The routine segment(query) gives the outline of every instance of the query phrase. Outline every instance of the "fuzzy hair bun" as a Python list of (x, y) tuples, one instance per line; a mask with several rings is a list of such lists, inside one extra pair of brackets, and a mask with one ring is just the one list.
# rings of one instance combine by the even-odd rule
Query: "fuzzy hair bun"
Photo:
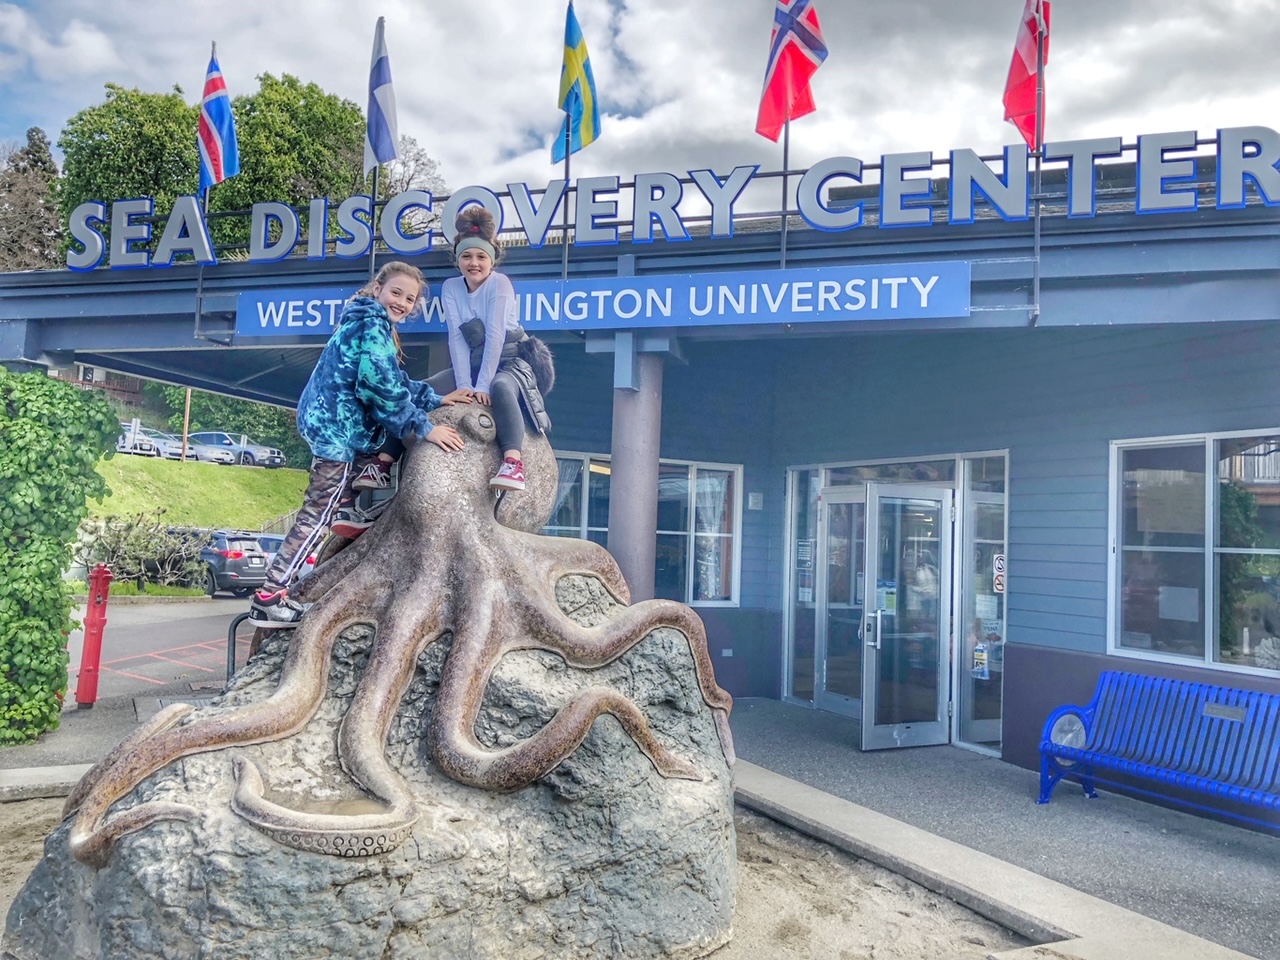
[(460, 211), (455, 220), (455, 228), (459, 236), (478, 236), (491, 243), (495, 240), (497, 233), (496, 223), (492, 214), (484, 206), (477, 204), (473, 204)]

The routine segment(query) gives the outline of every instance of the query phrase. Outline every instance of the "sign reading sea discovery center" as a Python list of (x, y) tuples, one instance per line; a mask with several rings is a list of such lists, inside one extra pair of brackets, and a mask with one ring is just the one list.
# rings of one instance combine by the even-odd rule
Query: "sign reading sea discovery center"
[[(936, 262), (682, 275), (516, 282), (522, 324), (531, 332), (705, 326), (721, 325), (967, 317), (969, 313), (971, 269), (967, 261)], [(245, 292), (238, 296), (236, 334), (245, 337), (328, 337), (351, 291), (345, 288), (317, 289)], [(403, 333), (440, 331), (444, 323), (437, 294), (424, 302), (424, 310), (400, 326)]]
[[(569, 181), (560, 178), (534, 190), (524, 183), (508, 183), (505, 200), (486, 186), (468, 186), (451, 194), (437, 211), (430, 192), (407, 190), (381, 204), (375, 225), (372, 198), (358, 195), (343, 200), (332, 216), (327, 198), (313, 198), (304, 210), (271, 200), (252, 207), (248, 257), (250, 262), (282, 261), (303, 244), (310, 260), (367, 256), (376, 230), (393, 254), (412, 257), (432, 250), (433, 231), (408, 236), (402, 230), (403, 215), (417, 208), (439, 213), (445, 240), (451, 240), (454, 217), (463, 207), (479, 202), (492, 212), (499, 227), (513, 213), (530, 247), (542, 247), (569, 199)], [(152, 252), (152, 220), (166, 215), (148, 197), (80, 203), (70, 214), (67, 228), (73, 240), (65, 261), (72, 270), (91, 270), (105, 262), (112, 268), (168, 267), (180, 255), (204, 266), (217, 263), (206, 219), (196, 196), (177, 197)], [(632, 243), (688, 240), (691, 236), (678, 209), (687, 188), (701, 210), (710, 208), (710, 237), (733, 236), (734, 206), (758, 171), (757, 165), (739, 165), (723, 177), (708, 169), (689, 171), (691, 186), (667, 172), (637, 174), (631, 186)], [(945, 223), (972, 224), (979, 196), (1007, 220), (1028, 220), (1030, 205), (1030, 155), (1024, 143), (1004, 148), (1001, 174), (970, 148), (950, 151)], [(1195, 130), (1138, 136), (1135, 211), (1143, 215), (1197, 210)], [(1218, 132), (1216, 164), (1217, 207), (1223, 209), (1245, 207), (1247, 187), (1251, 183), (1267, 206), (1280, 204), (1280, 134), (1268, 127), (1223, 128)], [(879, 161), (877, 227), (928, 227), (943, 220), (931, 173), (936, 159), (927, 152), (885, 154)], [(842, 155), (819, 161), (799, 178), (795, 208), (812, 228), (843, 232), (863, 226), (863, 199), (844, 205), (831, 205), (824, 190), (833, 181), (863, 183), (864, 161)], [(1068, 217), (1091, 217), (1097, 214), (1096, 171), (1098, 161), (1123, 156), (1122, 139), (1114, 137), (1045, 143), (1042, 159), (1066, 165)], [(579, 177), (572, 192), (573, 245), (617, 244), (624, 238), (617, 224), (624, 187), (617, 176)]]

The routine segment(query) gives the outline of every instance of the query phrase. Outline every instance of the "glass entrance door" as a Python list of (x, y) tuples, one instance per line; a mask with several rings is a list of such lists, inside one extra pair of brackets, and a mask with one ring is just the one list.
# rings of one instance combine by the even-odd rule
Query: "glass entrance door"
[(864, 491), (858, 490), (826, 491), (821, 501), (818, 553), (820, 559), (816, 627), (816, 705), (823, 709), (855, 717), (860, 716), (862, 689), (862, 628), (864, 617), (865, 512)]
[(862, 748), (866, 750), (948, 743), (949, 735), (948, 711), (950, 670), (952, 534), (952, 490), (934, 487), (868, 483), (865, 511), (866, 523), (865, 580), (866, 611), (863, 626), (862, 715)]

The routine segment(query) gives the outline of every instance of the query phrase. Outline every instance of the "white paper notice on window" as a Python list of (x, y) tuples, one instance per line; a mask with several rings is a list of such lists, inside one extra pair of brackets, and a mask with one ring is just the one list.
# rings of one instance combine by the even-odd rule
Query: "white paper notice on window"
[(1137, 491), (1137, 530), (1148, 533), (1204, 535), (1204, 494), (1203, 485), (1199, 483), (1162, 483), (1142, 482)]
[(985, 620), (994, 620), (998, 618), (998, 612), (997, 597), (993, 594), (978, 594), (976, 598), (976, 607), (975, 614), (977, 618)]
[(1160, 619), (1198, 623), (1200, 619), (1199, 602), (1199, 592), (1197, 588), (1168, 586), (1159, 586), (1158, 613)]

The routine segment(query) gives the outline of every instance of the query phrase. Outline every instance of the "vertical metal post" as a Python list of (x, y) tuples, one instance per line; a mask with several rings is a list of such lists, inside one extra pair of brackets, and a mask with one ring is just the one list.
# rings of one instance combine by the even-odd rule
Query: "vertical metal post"
[[(194, 336), (198, 339), (201, 335), (201, 321), (203, 314), (203, 291), (204, 263), (198, 264), (195, 297), (195, 327)], [(205, 224), (205, 229), (210, 231), (210, 239), (212, 248), (212, 233), (209, 229), (208, 220), (209, 194), (212, 187), (207, 187), (201, 194), (201, 209)]]
[(1033, 279), (1032, 304), (1030, 312), (1030, 326), (1036, 326), (1040, 316), (1041, 252), (1042, 176), (1042, 166), (1044, 135), (1044, 119), (1045, 23), (1043, 15), (1043, 0), (1037, 3), (1037, 49), (1035, 150), (1033, 183), (1034, 203), (1033, 238)]
[(371, 207), (370, 224), (371, 236), (369, 256), (369, 275), (371, 280), (376, 274), (376, 267), (375, 260), (378, 231), (378, 221), (377, 214), (380, 165), (374, 165), (371, 194)]
[(780, 268), (786, 269), (787, 264), (788, 210), (788, 179), (789, 159), (789, 131), (790, 123), (789, 118), (784, 122), (783, 141), (782, 206), (780, 252)]
[(565, 111), (566, 120), (564, 174), (566, 183), (563, 195), (563, 234), (562, 257), (562, 279), (567, 280), (569, 253), (569, 212), (570, 182), (570, 163), (572, 139), (572, 119), (568, 111)]
[(192, 391), (189, 386), (186, 391), (183, 426), (181, 460), (185, 463), (187, 456), (190, 413), (191, 397)]

